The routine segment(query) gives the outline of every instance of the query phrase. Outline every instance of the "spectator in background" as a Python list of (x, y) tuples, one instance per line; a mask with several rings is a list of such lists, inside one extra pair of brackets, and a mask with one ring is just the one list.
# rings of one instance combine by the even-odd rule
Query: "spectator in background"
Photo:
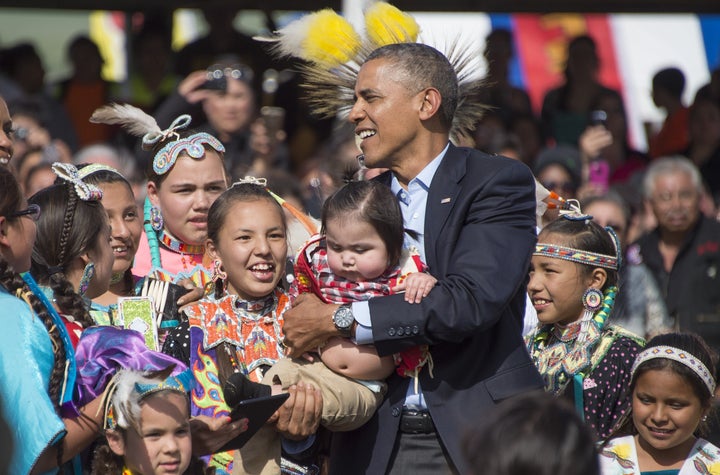
[(1, 95), (0, 98), (0, 166), (9, 166), (9, 165), (14, 153), (13, 128), (13, 124), (7, 105)]
[(567, 402), (538, 391), (502, 402), (491, 414), (488, 420), (482, 421), (482, 429), (470, 433), (464, 438), (463, 451), (469, 467), (468, 475), (492, 474), (497, 475), (599, 475), (599, 463), (592, 434)]
[(703, 179), (708, 186), (710, 194), (716, 202), (720, 197), (720, 100), (700, 97), (690, 106), (689, 123), (689, 145), (683, 155), (689, 158), (698, 168)]
[[(644, 338), (648, 338), (673, 329), (673, 322), (669, 317), (655, 279), (649, 269), (634, 256), (623, 256), (624, 261), (619, 270), (620, 291), (617, 296), (614, 309), (610, 318), (611, 322)], [(595, 196), (583, 202), (582, 209), (603, 227), (610, 226), (618, 236), (623, 254), (627, 248), (627, 235), (631, 220), (630, 209), (623, 199), (616, 193), (612, 191), (602, 196)]]
[(570, 144), (576, 146), (580, 136), (587, 125), (592, 108), (601, 93), (616, 95), (621, 102), (620, 94), (616, 91), (608, 88), (599, 83), (598, 78), (600, 66), (596, 43), (590, 36), (582, 35), (570, 40), (567, 51), (567, 59), (564, 73), (566, 81), (558, 87), (547, 92), (544, 98), (542, 107), (541, 118), (546, 130), (546, 136), (558, 143)]
[(505, 29), (493, 29), (485, 39), (485, 45), (484, 56), (486, 61), (487, 69), (485, 78), (487, 86), (481, 92), (481, 102), (493, 108), (503, 117), (505, 123), (509, 123), (515, 116), (532, 113), (530, 99), (526, 91), (510, 84), (509, 69), (514, 53), (514, 47), (512, 33)]
[(516, 116), (509, 126), (510, 133), (516, 137), (519, 142), (520, 160), (532, 169), (537, 157), (543, 147), (544, 141), (542, 129), (540, 122), (534, 115), (530, 114)]
[(673, 67), (660, 70), (652, 78), (652, 96), (654, 104), (659, 108), (664, 110), (666, 115), (661, 129), (655, 134), (650, 136), (649, 143), (649, 154), (653, 159), (681, 152), (688, 147), (689, 139), (689, 110), (683, 103), (682, 96), (685, 86), (685, 76), (680, 69)]
[(173, 56), (170, 30), (158, 21), (147, 20), (142, 28), (133, 39), (132, 47), (133, 51), (132, 59), (133, 63), (129, 72), (127, 84), (117, 92), (124, 101), (142, 109), (149, 114), (153, 114), (162, 102), (173, 93), (180, 79), (172, 70)]
[(579, 139), (579, 148), (584, 168), (593, 160), (603, 160), (608, 163), (610, 171), (608, 184), (624, 183), (646, 168), (650, 158), (645, 154), (630, 147), (628, 142), (627, 117), (622, 97), (614, 93), (601, 92), (592, 106), (592, 110), (605, 112), (605, 123), (590, 124), (581, 135)]
[[(166, 100), (157, 111), (156, 115), (158, 124), (162, 127), (167, 127), (175, 118), (184, 113), (190, 113), (196, 105), (200, 105), (207, 119), (206, 123), (199, 122), (197, 130), (207, 132), (219, 139), (225, 147), (225, 168), (233, 178), (242, 177), (249, 173), (261, 176), (266, 169), (288, 168), (287, 150), (281, 140), (281, 131), (272, 138), (268, 136), (268, 129), (261, 120), (256, 120), (258, 115), (258, 103), (252, 87), (254, 71), (244, 64), (227, 62), (214, 65), (207, 71), (195, 71), (182, 80), (175, 93)], [(221, 80), (208, 82), (208, 74)]]
[(23, 186), (25, 197), (30, 197), (39, 191), (52, 185), (57, 177), (53, 171), (51, 163), (41, 162), (28, 169)]
[[(69, 116), (63, 105), (45, 92), (45, 71), (40, 57), (34, 46), (30, 43), (22, 43), (5, 50), (0, 58), (0, 71), (22, 89), (22, 103), (33, 104), (36, 109), (39, 121), (44, 124), (53, 139), (60, 139), (74, 151), (77, 147), (77, 136)], [(14, 108), (11, 104), (10, 109), (14, 114)]]
[(663, 295), (669, 313), (679, 331), (689, 331), (703, 335), (705, 339), (717, 352), (720, 348), (720, 249), (720, 223), (701, 215), (699, 205), (702, 188), (701, 178), (697, 168), (685, 157), (674, 156), (659, 159), (652, 163), (646, 172), (643, 184), (643, 192), (657, 220), (657, 228), (639, 239), (635, 246), (629, 250), (628, 255), (636, 255), (646, 264), (653, 274)]
[(69, 44), (66, 52), (72, 68), (71, 76), (59, 82), (56, 87), (55, 94), (58, 100), (63, 104), (69, 115), (73, 126), (77, 134), (79, 147), (109, 141), (115, 130), (110, 125), (89, 123), (89, 118), (96, 109), (111, 101), (113, 92), (117, 86), (110, 82), (103, 79), (102, 72), (104, 60), (98, 47), (90, 38), (84, 35), (77, 35)]

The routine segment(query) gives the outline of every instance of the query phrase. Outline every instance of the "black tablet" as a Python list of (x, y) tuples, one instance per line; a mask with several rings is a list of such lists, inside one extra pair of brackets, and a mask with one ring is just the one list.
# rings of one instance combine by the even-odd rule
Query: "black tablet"
[(230, 416), (233, 421), (244, 418), (248, 418), (248, 429), (244, 432), (221, 448), (219, 452), (234, 450), (241, 448), (280, 407), (289, 398), (289, 392), (276, 395), (245, 400), (242, 401), (231, 411)]

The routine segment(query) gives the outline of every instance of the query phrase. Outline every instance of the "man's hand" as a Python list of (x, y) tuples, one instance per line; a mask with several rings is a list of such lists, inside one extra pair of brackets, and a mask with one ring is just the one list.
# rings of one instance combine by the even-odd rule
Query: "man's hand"
[(312, 385), (301, 381), (296, 385), (291, 386), (287, 389), (290, 395), (286, 402), (280, 407), (271, 420), (275, 418), (276, 424), (276, 430), (286, 438), (292, 440), (303, 440), (316, 432), (320, 423), (322, 411), (322, 393)]
[(190, 419), (193, 455), (201, 456), (215, 453), (226, 444), (248, 429), (248, 418), (231, 421), (229, 417), (222, 417), (214, 418), (203, 415), (199, 415)]
[(308, 351), (314, 351), (325, 343), (330, 337), (340, 335), (332, 322), (332, 315), (339, 305), (325, 304), (317, 297), (310, 293), (300, 294), (291, 310), (285, 311), (283, 329), (284, 335), (284, 344), (287, 348), (286, 356), (297, 357)]

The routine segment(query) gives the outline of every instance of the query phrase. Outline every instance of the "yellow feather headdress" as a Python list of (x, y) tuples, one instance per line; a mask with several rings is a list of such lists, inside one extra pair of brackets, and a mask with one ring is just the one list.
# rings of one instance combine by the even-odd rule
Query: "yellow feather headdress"
[[(412, 16), (385, 2), (375, 2), (364, 11), (365, 35), (358, 34), (350, 23), (331, 9), (324, 9), (307, 15), (279, 30), (271, 37), (255, 37), (261, 41), (273, 42), (273, 51), (278, 55), (294, 57), (305, 61), (301, 68), (304, 79), (303, 86), (307, 92), (307, 100), (311, 109), (317, 116), (328, 118), (347, 115), (353, 104), (355, 82), (361, 66), (375, 49), (389, 44), (417, 42), (421, 28)], [(458, 77), (458, 103), (450, 133), (452, 139), (469, 134), (487, 107), (476, 100), (478, 90), (482, 87), (482, 81), (473, 77), (475, 53), (454, 41), (446, 54)]]

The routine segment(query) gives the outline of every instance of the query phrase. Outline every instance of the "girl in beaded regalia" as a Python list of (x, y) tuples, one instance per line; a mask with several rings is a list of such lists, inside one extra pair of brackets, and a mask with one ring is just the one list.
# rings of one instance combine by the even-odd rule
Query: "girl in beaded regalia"
[(577, 410), (593, 430), (600, 436), (606, 436), (628, 406), (626, 390), (630, 380), (630, 366), (644, 343), (641, 338), (616, 326), (606, 324), (618, 290), (619, 244), (610, 228), (604, 229), (579, 212), (579, 206), (547, 225), (541, 232), (531, 261), (528, 294), (537, 313), (539, 324), (526, 338), (527, 347), (545, 382), (545, 389), (554, 394), (572, 399)]
[(141, 276), (150, 275), (165, 281), (178, 281), (189, 276), (200, 288), (209, 282), (208, 262), (203, 262), (205, 251), (204, 243), (207, 236), (207, 216), (210, 205), (228, 187), (223, 162), (224, 147), (217, 138), (204, 132), (186, 131), (191, 119), (189, 115), (183, 115), (177, 118), (168, 129), (162, 131), (153, 118), (133, 106), (115, 104), (98, 109), (91, 118), (92, 122), (118, 124), (127, 128), (131, 134), (142, 136), (142, 149), (151, 151), (152, 159), (146, 171), (148, 181), (144, 217), (144, 230), (135, 259), (133, 274)]
[(636, 358), (632, 367), (630, 388), (631, 398), (631, 409), (601, 447), (601, 470), (603, 475), (643, 474), (680, 475), (716, 474), (720, 472), (720, 449), (697, 435), (702, 432), (712, 407), (716, 384), (712, 352), (700, 336), (686, 333), (669, 333), (654, 337)]

